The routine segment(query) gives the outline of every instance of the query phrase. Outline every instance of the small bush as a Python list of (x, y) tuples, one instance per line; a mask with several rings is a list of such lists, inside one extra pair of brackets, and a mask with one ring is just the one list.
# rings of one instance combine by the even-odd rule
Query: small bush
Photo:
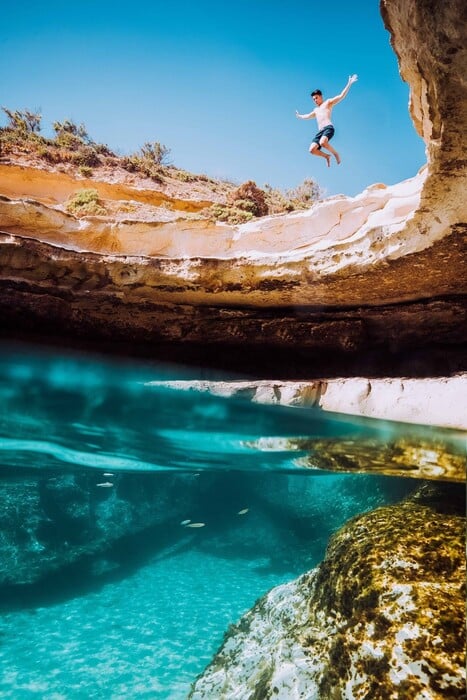
[(256, 202), (250, 199), (236, 199), (235, 202), (235, 208), (239, 209), (243, 211), (248, 212), (252, 214), (252, 216), (257, 216), (256, 211), (257, 213), (257, 206)]
[(268, 213), (268, 207), (266, 201), (265, 192), (256, 186), (258, 185), (252, 181), (247, 181), (238, 187), (228, 198), (228, 203), (239, 209), (246, 211), (257, 217), (263, 216)]
[(118, 167), (121, 165), (120, 160), (117, 156), (107, 156), (105, 160), (105, 164), (108, 166), (114, 167)]
[(140, 158), (133, 155), (122, 159), (121, 164), (124, 169), (132, 173), (139, 173), (151, 179), (156, 182), (163, 182), (162, 172), (163, 174), (165, 168), (154, 163), (149, 163), (144, 161)]
[(57, 155), (54, 150), (46, 146), (42, 146), (38, 148), (37, 153), (38, 156), (47, 162), (53, 163), (57, 162)]
[(290, 212), (296, 210), (309, 208), (317, 201), (321, 198), (322, 194), (320, 187), (316, 182), (310, 179), (305, 179), (302, 184), (293, 189), (284, 191), (274, 188), (267, 184), (264, 187), (265, 194), (269, 212), (273, 214), (277, 213)]
[(255, 217), (252, 213), (233, 206), (218, 204), (212, 205), (208, 211), (210, 217), (216, 220), (232, 224), (239, 224), (246, 223)]
[(9, 121), (7, 129), (18, 132), (24, 135), (41, 132), (41, 120), (42, 116), (38, 113), (27, 110), (17, 110), (13, 111), (3, 107), (1, 108), (7, 116)]
[(39, 133), (40, 129), (41, 115), (29, 110), (10, 110), (3, 106), (2, 109), (8, 117), (8, 125), (4, 127), (0, 127), (0, 146), (2, 154), (6, 154), (16, 152), (27, 153), (34, 153), (40, 147), (46, 144), (47, 140), (42, 137)]
[(91, 177), (93, 173), (93, 171), (91, 167), (85, 166), (80, 166), (78, 169), (79, 174), (83, 176), (84, 177)]
[(107, 215), (107, 210), (100, 204), (97, 190), (93, 189), (80, 189), (73, 196), (69, 198), (66, 204), (66, 210), (76, 216), (99, 215)]
[(272, 188), (268, 183), (264, 185), (265, 196), (269, 213), (275, 214), (293, 211), (295, 208), (293, 204), (281, 190), (276, 188)]
[(265, 192), (259, 188), (253, 181), (248, 181), (237, 188), (229, 194), (226, 204), (214, 204), (209, 210), (209, 215), (217, 220), (226, 222), (232, 224), (238, 224), (245, 223), (251, 220), (255, 217), (263, 216), (268, 213), (268, 206), (266, 200)]
[(179, 180), (183, 182), (193, 182), (199, 179), (196, 175), (195, 175), (183, 170), (175, 170), (173, 174)]
[(77, 136), (71, 133), (64, 131), (57, 134), (55, 138), (55, 142), (58, 147), (71, 151), (77, 151), (85, 145), (83, 141)]
[(147, 141), (141, 148), (139, 154), (139, 158), (148, 165), (169, 165), (171, 161), (169, 157), (171, 152), (169, 148), (158, 142), (151, 143)]
[(321, 190), (318, 184), (311, 179), (305, 179), (302, 184), (291, 190), (288, 190), (286, 194), (289, 200), (294, 204), (296, 208), (308, 208), (321, 197)]
[(126, 156), (121, 159), (121, 166), (126, 170), (131, 173), (138, 172), (139, 170), (139, 165), (135, 158), (131, 156)]
[(101, 161), (97, 154), (92, 146), (81, 146), (79, 150), (73, 153), (70, 160), (74, 164), (79, 166), (92, 167), (96, 167), (100, 165)]
[(115, 153), (105, 144), (95, 143), (93, 143), (94, 150), (95, 150), (97, 154), (105, 156), (110, 158), (115, 157)]
[(140, 151), (123, 158), (121, 162), (123, 168), (130, 172), (139, 172), (154, 180), (156, 182), (163, 182), (162, 175), (164, 171), (164, 165), (168, 165), (168, 157), (170, 150), (165, 146), (157, 142), (152, 144), (148, 142), (143, 145)]
[(66, 119), (65, 121), (61, 122), (57, 121), (53, 123), (53, 128), (56, 133), (56, 137), (58, 138), (62, 137), (66, 134), (70, 136), (73, 136), (77, 139), (82, 143), (91, 143), (92, 141), (89, 136), (85, 127), (84, 124), (77, 125), (71, 120)]

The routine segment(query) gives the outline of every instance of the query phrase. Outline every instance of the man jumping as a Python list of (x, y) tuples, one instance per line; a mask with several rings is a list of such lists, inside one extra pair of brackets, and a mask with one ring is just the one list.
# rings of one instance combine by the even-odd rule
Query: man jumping
[(296, 110), (296, 117), (300, 119), (307, 119), (316, 118), (319, 130), (310, 145), (309, 151), (311, 155), (319, 156), (325, 158), (327, 162), (327, 166), (330, 167), (331, 156), (322, 152), (322, 148), (331, 152), (339, 165), (341, 160), (337, 151), (330, 145), (329, 141), (333, 137), (335, 130), (331, 120), (331, 116), (332, 108), (346, 96), (352, 84), (357, 81), (357, 75), (350, 75), (347, 84), (340, 94), (334, 97), (324, 100), (320, 89), (312, 91), (311, 96), (316, 106), (314, 110), (308, 114), (300, 114)]

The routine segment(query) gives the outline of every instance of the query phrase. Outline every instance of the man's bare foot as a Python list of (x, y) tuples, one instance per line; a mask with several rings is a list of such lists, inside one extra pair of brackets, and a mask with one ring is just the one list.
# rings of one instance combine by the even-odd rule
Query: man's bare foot
[(328, 155), (324, 154), (327, 162), (327, 167), (330, 167), (330, 163), (331, 157)]
[(335, 153), (335, 158), (338, 164), (342, 163), (341, 162), (341, 160), (339, 155), (336, 151)]

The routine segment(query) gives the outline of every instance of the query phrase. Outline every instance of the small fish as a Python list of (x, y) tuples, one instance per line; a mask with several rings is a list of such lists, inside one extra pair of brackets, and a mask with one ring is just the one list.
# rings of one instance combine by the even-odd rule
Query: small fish
[(112, 473), (104, 473), (103, 476), (106, 477), (110, 477), (115, 475)]
[(188, 525), (191, 521), (190, 519), (185, 519), (187, 520), (183, 520), (180, 524), (180, 525), (184, 526)]
[(249, 512), (249, 508), (246, 508), (241, 510), (236, 514), (240, 515), (243, 515)]
[(110, 482), (101, 482), (103, 483), (98, 483), (97, 486), (100, 487), (106, 488), (113, 487), (114, 484)]
[(199, 522), (195, 523), (191, 523), (187, 525), (187, 527), (192, 528), (200, 528), (205, 526), (205, 523)]

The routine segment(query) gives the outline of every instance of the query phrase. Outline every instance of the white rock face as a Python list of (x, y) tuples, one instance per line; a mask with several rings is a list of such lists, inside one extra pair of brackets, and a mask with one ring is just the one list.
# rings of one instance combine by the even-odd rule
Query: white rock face
[[(246, 224), (235, 226), (201, 220), (179, 218), (172, 221), (157, 221), (147, 222), (112, 220), (112, 217), (85, 217), (78, 221), (73, 216), (39, 201), (24, 200), (25, 192), (18, 192), (19, 199), (0, 200), (0, 212), (3, 230), (72, 249), (109, 254), (120, 252), (129, 255), (180, 258), (214, 258), (219, 259), (244, 258), (250, 262), (279, 259), (283, 262), (308, 259), (310, 266), (319, 265), (322, 273), (332, 273), (351, 264), (363, 267), (389, 256), (393, 258), (430, 246), (436, 238), (429, 237), (402, 239), (397, 237), (417, 208), (427, 169), (423, 169), (417, 176), (391, 187), (373, 185), (356, 197), (336, 196), (317, 203), (310, 209), (302, 212), (264, 217)], [(0, 179), (0, 193), (8, 188)]]
[(327, 382), (320, 398), (320, 406), (325, 410), (372, 417), (376, 418), (467, 430), (467, 417), (465, 409), (465, 398), (467, 394), (467, 374), (452, 377), (424, 379), (396, 379), (370, 380), (362, 378), (341, 379)]
[(187, 381), (149, 382), (148, 385), (161, 385), (180, 390), (207, 391), (215, 395), (224, 397), (235, 396), (246, 398), (259, 403), (295, 406), (317, 406), (325, 411), (448, 428), (467, 430), (467, 417), (465, 409), (465, 398), (467, 394), (467, 374), (460, 374), (452, 377), (421, 379), (398, 378), (368, 379), (360, 377), (298, 382), (264, 381)]
[[(319, 698), (319, 679), (324, 667), (323, 660), (307, 655), (297, 636), (304, 630), (309, 619), (308, 601), (298, 580), (272, 589), (255, 608), (246, 614), (232, 635), (225, 643), (218, 664), (214, 659), (211, 672), (198, 680), (190, 697), (193, 700), (215, 700), (252, 697), (255, 689), (259, 689), (259, 697), (271, 697), (261, 694), (261, 687), (274, 689), (274, 698), (281, 700), (314, 700)], [(291, 620), (295, 621), (291, 629)]]
[[(393, 186), (373, 185), (355, 197), (336, 196), (317, 203), (307, 211), (274, 217), (267, 217), (239, 226), (233, 239), (231, 252), (239, 256), (258, 258), (265, 256), (281, 256), (292, 261), (308, 259), (319, 264), (322, 272), (332, 273), (349, 264), (365, 266), (387, 256), (397, 257), (407, 253), (407, 240), (402, 247), (396, 235), (413, 215), (417, 208), (426, 174), (424, 167), (415, 177)], [(433, 242), (425, 239), (423, 243), (411, 241), (410, 253), (418, 247), (422, 249)], [(335, 255), (328, 255), (331, 249)]]

